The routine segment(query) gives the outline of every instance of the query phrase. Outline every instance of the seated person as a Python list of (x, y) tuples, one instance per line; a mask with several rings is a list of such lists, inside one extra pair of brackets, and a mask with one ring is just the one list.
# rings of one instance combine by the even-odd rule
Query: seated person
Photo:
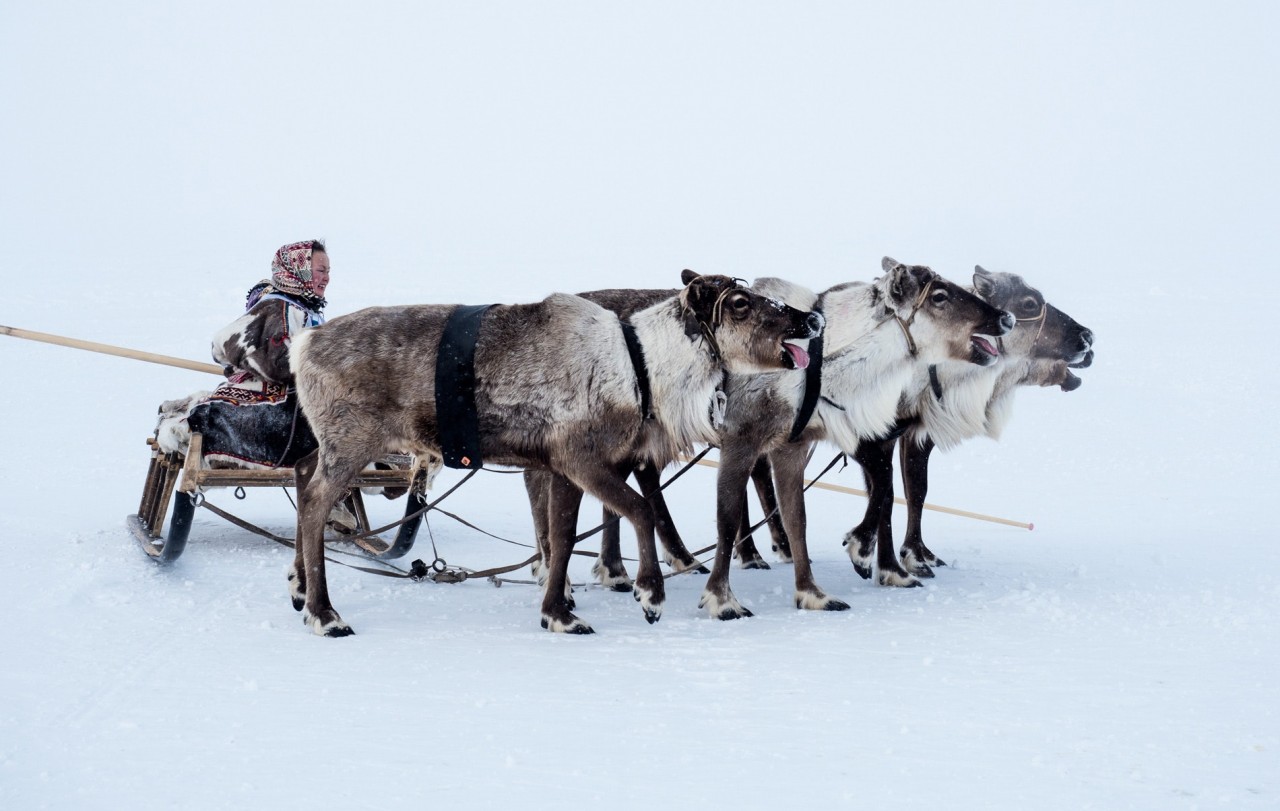
[(223, 367), (227, 380), (188, 413), (189, 430), (203, 434), (203, 456), (210, 467), (289, 468), (319, 446), (298, 404), (288, 360), (290, 338), (300, 330), (323, 323), (324, 294), (330, 278), (330, 262), (323, 242), (313, 240), (282, 245), (273, 258), (270, 277), (255, 284), (246, 295), (245, 314), (214, 335), (212, 351), (214, 360)]

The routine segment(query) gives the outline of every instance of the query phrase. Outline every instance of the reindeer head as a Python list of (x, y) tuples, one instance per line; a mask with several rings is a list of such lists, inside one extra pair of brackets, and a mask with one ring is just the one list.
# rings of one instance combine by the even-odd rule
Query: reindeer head
[(808, 367), (809, 356), (803, 347), (790, 342), (794, 340), (806, 341), (820, 334), (825, 322), (820, 314), (798, 310), (777, 300), (760, 295), (736, 279), (718, 275), (700, 275), (686, 269), (681, 275), (686, 288), (679, 293), (688, 333), (702, 335), (711, 351), (729, 371), (746, 374)]
[(966, 361), (983, 366), (993, 365), (999, 357), (997, 338), (1008, 333), (1014, 325), (1014, 316), (986, 302), (958, 285), (939, 276), (927, 266), (907, 265), (885, 256), (881, 264), (886, 274), (875, 281), (887, 308), (901, 327), (912, 355), (922, 362)]
[(1058, 387), (1071, 392), (1082, 384), (1080, 378), (1071, 373), (1070, 368), (1083, 368), (1091, 365), (1093, 357), (1093, 333), (1060, 310), (1046, 302), (1041, 292), (1030, 286), (1018, 275), (1009, 273), (992, 273), (976, 265), (973, 279), (975, 292), (985, 300), (1014, 314), (1017, 323), (1014, 329), (1003, 341), (1005, 350), (1011, 357), (1032, 360), (1027, 384)]

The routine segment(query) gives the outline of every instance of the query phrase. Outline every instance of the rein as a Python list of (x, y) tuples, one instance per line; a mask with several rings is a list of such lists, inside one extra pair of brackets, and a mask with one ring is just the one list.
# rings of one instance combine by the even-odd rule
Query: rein
[(1040, 325), (1033, 340), (1031, 347), (1033, 350), (1040, 338), (1047, 320), (1047, 309), (1048, 305), (1046, 300), (1042, 305), (1040, 312), (1037, 316), (1031, 318), (1021, 319), (1015, 319), (1018, 323), (1039, 321)]
[[(1047, 310), (1048, 304), (1046, 300), (1042, 305), (1041, 309), (1038, 315), (1030, 318), (1015, 318), (1016, 323), (1027, 323), (1039, 321), (1040, 325), (1033, 339), (1033, 341), (1028, 351), (1034, 350), (1043, 332), (1044, 327), (1047, 322)], [(1002, 354), (1004, 353), (1003, 337), (997, 337), (997, 344)]]
[[(388, 562), (362, 554), (326, 548), (329, 552), (378, 563), (383, 569), (357, 565), (325, 555), (327, 561), (368, 573), (391, 578), (451, 583), (462, 582), (471, 579), (487, 578), (498, 587), (502, 581), (496, 576), (522, 568), (536, 561), (540, 556), (539, 550), (526, 559), (517, 563), (483, 570), (471, 570), (464, 567), (450, 567), (435, 549), (434, 537), (428, 525), (435, 557), (430, 566), (420, 559), (414, 560), (408, 572)], [(434, 510), (470, 528), (490, 537), (510, 544), (531, 548), (529, 544), (501, 537), (485, 530), (457, 515), (440, 508), (439, 504), (463, 485), (482, 468), (473, 468), (463, 478), (437, 499), (396, 521), (379, 528), (344, 537), (343, 541), (353, 541), (370, 537), (394, 528)], [(201, 493), (194, 502), (236, 526), (292, 549), (296, 547), (296, 540), (278, 535), (232, 514), (207, 501)], [(704, 449), (652, 493), (645, 494), (646, 499), (664, 490), (705, 457), (712, 447)], [(577, 535), (574, 540), (575, 544), (602, 531), (608, 526), (621, 520), (621, 516), (616, 516), (596, 527)], [(573, 551), (573, 554), (595, 557), (594, 553)], [(509, 471), (490, 471), (505, 473)]]
[(904, 321), (895, 310), (893, 316), (901, 329), (907, 342), (910, 355), (914, 358), (918, 355), (917, 346), (910, 331), (910, 327), (913, 323), (916, 315), (922, 306), (926, 297), (937, 280), (936, 276), (927, 283), (913, 304), (909, 317)]
[(702, 336), (709, 346), (713, 360), (718, 364), (722, 362), (722, 354), (713, 330), (722, 323), (723, 309), (723, 302), (730, 293), (748, 286), (742, 280), (736, 279), (733, 287), (728, 287), (720, 293), (712, 307), (711, 324), (698, 318), (697, 322)]

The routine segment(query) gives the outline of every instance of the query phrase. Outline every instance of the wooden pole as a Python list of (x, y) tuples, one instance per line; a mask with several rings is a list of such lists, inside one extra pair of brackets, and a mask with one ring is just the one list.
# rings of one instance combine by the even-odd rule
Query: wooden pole
[[(1023, 522), (947, 507), (925, 503), (923, 509), (1030, 530), (1034, 530), (1034, 524)], [(814, 482), (806, 479), (804, 483), (821, 489), (864, 497), (868, 496), (867, 492), (854, 488), (820, 482)], [(711, 467), (718, 467), (718, 463), (711, 460), (701, 459), (698, 464)], [(906, 506), (906, 500), (895, 496), (894, 503)]]
[(213, 374), (223, 376), (223, 369), (216, 365), (126, 348), (0, 325), (0, 334), (41, 342), (96, 352)]

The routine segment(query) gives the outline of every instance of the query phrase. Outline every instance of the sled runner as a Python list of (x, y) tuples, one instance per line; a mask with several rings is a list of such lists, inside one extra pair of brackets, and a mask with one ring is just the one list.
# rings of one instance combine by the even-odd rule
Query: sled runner
[[(127, 517), (126, 524), (146, 553), (158, 563), (168, 563), (177, 559), (185, 549), (196, 509), (203, 497), (203, 489), (215, 487), (296, 487), (294, 468), (260, 469), (207, 469), (202, 464), (202, 436), (192, 432), (187, 454), (163, 452), (154, 437), (148, 439), (151, 457), (138, 512)], [(426, 505), (425, 494), (428, 471), (417, 465), (409, 465), (407, 469), (371, 469), (362, 471), (349, 488), (345, 503), (351, 507), (357, 524), (356, 535), (366, 534), (371, 527), (359, 488), (373, 487), (407, 490), (405, 520), (399, 525), (395, 539), (390, 544), (375, 536), (357, 538), (356, 543), (373, 556), (382, 559), (394, 559), (407, 554), (412, 547), (422, 518), (418, 511)], [(172, 500), (172, 511), (166, 534), (161, 533)]]

